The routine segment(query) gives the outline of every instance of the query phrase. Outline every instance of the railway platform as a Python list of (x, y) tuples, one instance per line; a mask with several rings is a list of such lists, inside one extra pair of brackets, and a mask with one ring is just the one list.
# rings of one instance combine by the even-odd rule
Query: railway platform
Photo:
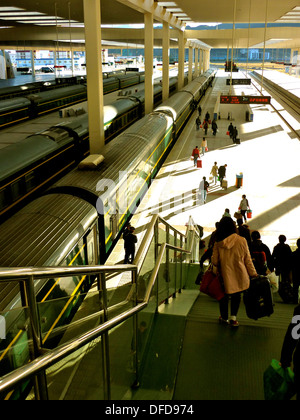
[[(284, 234), (290, 246), (295, 249), (295, 243), (300, 234), (298, 222), (300, 215), (300, 183), (298, 159), (300, 148), (299, 139), (291, 136), (290, 129), (268, 105), (258, 105), (253, 108), (254, 122), (245, 122), (243, 106), (231, 105), (231, 111), (234, 125), (238, 128), (241, 145), (234, 145), (226, 134), (229, 121), (225, 118), (217, 121), (218, 133), (214, 137), (210, 129), (207, 136), (208, 150), (202, 158), (202, 169), (195, 168), (190, 158), (192, 150), (196, 145), (201, 146), (203, 131), (197, 131), (195, 126), (196, 112), (171, 152), (131, 222), (136, 228), (138, 236), (141, 240), (150, 215), (157, 213), (183, 233), (190, 215), (204, 230), (206, 245), (216, 223), (222, 217), (225, 208), (229, 208), (232, 215), (237, 211), (242, 195), (246, 194), (253, 212), (253, 218), (247, 222), (251, 230), (259, 230), (263, 242), (267, 244), (272, 252), (280, 234)], [(240, 328), (236, 331), (218, 324), (219, 311), (217, 302), (199, 293), (198, 288), (194, 283), (195, 278), (189, 278), (189, 287), (175, 299), (171, 299), (168, 304), (160, 307), (158, 324), (164, 324), (164, 330), (153, 332), (148, 365), (143, 383), (138, 391), (126, 393), (122, 398), (135, 400), (152, 399), (195, 400), (264, 400), (263, 374), (273, 358), (279, 359), (284, 336), (293, 314), (294, 305), (284, 304), (278, 294), (274, 294), (275, 312), (270, 318), (253, 321), (247, 318), (243, 303), (239, 315)], [(222, 189), (219, 184), (211, 183), (205, 205), (197, 200), (199, 183), (204, 175), (208, 180), (214, 161), (221, 165), (227, 164), (228, 189)], [(225, 90), (225, 73), (219, 70), (213, 86), (201, 102), (202, 119), (207, 110), (212, 114), (218, 92)], [(123, 244), (121, 240), (110, 258), (109, 264), (120, 263), (124, 258)], [(178, 355), (178, 366), (173, 368), (172, 382), (170, 378), (169, 358), (172, 351)], [(243, 173), (243, 188), (236, 188), (236, 174)], [(236, 89), (234, 94), (239, 94), (240, 89)]]
[[(186, 286), (178, 295), (168, 295), (168, 303), (161, 304), (154, 316), (152, 305), (139, 313), (135, 321), (129, 320), (115, 328), (109, 336), (109, 349), (99, 340), (90, 341), (83, 354), (75, 354), (47, 370), (49, 399), (79, 400), (103, 400), (103, 377), (102, 352), (108, 351), (111, 363), (110, 370), (111, 399), (127, 401), (156, 400), (180, 401), (223, 400), (263, 400), (263, 374), (273, 358), (279, 359), (284, 336), (293, 314), (294, 305), (284, 304), (278, 295), (274, 293), (275, 311), (271, 317), (255, 321), (248, 319), (242, 303), (238, 319), (241, 325), (236, 331), (218, 324), (219, 309), (217, 302), (201, 294), (195, 280), (199, 266), (192, 263), (192, 269), (186, 272)], [(272, 252), (280, 234), (285, 234), (292, 249), (300, 235), (298, 221), (300, 216), (299, 195), (300, 182), (298, 160), (300, 141), (269, 105), (253, 105), (254, 122), (245, 121), (245, 106), (233, 105), (225, 109), (221, 108), (216, 137), (209, 128), (206, 138), (209, 150), (202, 157), (202, 169), (195, 168), (190, 156), (196, 144), (200, 147), (204, 132), (196, 130), (197, 110), (184, 129), (131, 220), (131, 224), (135, 226), (138, 239), (138, 248), (144, 240), (153, 215), (158, 215), (183, 234), (190, 219), (203, 227), (203, 238), (207, 244), (216, 222), (220, 220), (226, 207), (232, 215), (238, 208), (242, 194), (246, 194), (254, 216), (247, 221), (251, 230), (259, 230), (263, 240)], [(198, 192), (200, 182), (204, 175), (209, 181), (211, 168), (215, 161), (219, 166), (227, 164), (228, 189), (224, 189), (217, 183), (211, 182), (206, 203), (200, 202)], [(133, 332), (137, 328), (142, 343), (144, 334), (148, 339), (139, 386), (131, 387), (134, 376)], [(212, 115), (219, 92), (228, 92), (225, 82), (228, 75), (219, 70), (214, 83), (201, 101), (203, 119), (207, 111)], [(109, 268), (124, 262), (124, 244), (121, 238), (107, 262)], [(235, 145), (227, 134), (229, 113), (233, 124), (238, 128), (241, 144)], [(122, 274), (112, 279), (106, 279), (107, 287), (120, 286), (120, 290), (128, 284), (128, 275)], [(151, 246), (149, 254), (150, 263), (145, 270), (148, 275), (153, 268), (154, 250)], [(253, 94), (246, 86), (238, 88), (234, 86), (234, 94)], [(88, 299), (97, 309), (99, 296), (96, 289), (95, 294)], [(243, 184), (241, 188), (236, 187), (236, 176), (243, 173)], [(164, 259), (160, 276), (166, 278), (165, 269), (167, 265)], [(172, 265), (177, 255), (170, 252)], [(88, 310), (86, 301), (80, 311)]]

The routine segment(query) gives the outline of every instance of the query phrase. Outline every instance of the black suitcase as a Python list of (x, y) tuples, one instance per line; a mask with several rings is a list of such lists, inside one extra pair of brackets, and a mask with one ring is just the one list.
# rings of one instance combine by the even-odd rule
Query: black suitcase
[(246, 309), (247, 316), (251, 319), (257, 320), (260, 318), (267, 316), (271, 316), (274, 312), (274, 307), (273, 296), (269, 279), (263, 276), (259, 276), (259, 277), (252, 279), (251, 278), (250, 287), (244, 294), (244, 302)]

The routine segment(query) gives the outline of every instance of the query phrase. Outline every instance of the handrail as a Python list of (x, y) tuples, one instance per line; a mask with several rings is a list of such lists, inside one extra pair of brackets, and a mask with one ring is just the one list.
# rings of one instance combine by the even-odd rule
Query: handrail
[[(0, 378), (0, 392), (8, 391), (16, 386), (22, 381), (38, 374), (87, 344), (91, 341), (106, 333), (111, 329), (127, 320), (146, 308), (151, 298), (152, 293), (164, 255), (167, 249), (181, 252), (187, 254), (192, 254), (192, 250), (194, 245), (194, 234), (189, 251), (182, 247), (164, 243), (160, 244), (156, 243), (160, 250), (157, 249), (157, 253), (155, 266), (153, 270), (142, 302), (136, 300), (136, 306), (124, 312), (105, 322), (99, 326), (60, 346), (42, 355), (38, 354), (36, 358), (28, 364)], [(195, 231), (196, 226), (194, 222), (188, 224), (194, 229), (187, 229), (186, 235), (179, 231), (158, 215), (154, 215), (149, 223), (147, 231), (143, 239), (138, 251), (133, 265), (125, 265), (107, 266), (45, 267), (37, 268), (33, 267), (25, 268), (0, 268), (0, 282), (25, 280), (25, 285), (27, 280), (32, 289), (34, 279), (50, 278), (70, 276), (89, 275), (104, 275), (110, 273), (116, 274), (131, 271), (132, 273), (132, 283), (135, 287), (136, 277), (138, 272), (143, 264), (159, 223), (163, 224), (181, 238), (180, 245), (187, 245), (185, 240), (189, 230), (193, 230), (196, 235), (199, 233)], [(34, 296), (32, 302), (36, 304)]]
[[(28, 364), (0, 378), (0, 392), (6, 392), (18, 385), (18, 383), (28, 379), (55, 364), (61, 360), (97, 338), (101, 335), (130, 318), (148, 306), (151, 296), (164, 254), (167, 248), (176, 250), (180, 250), (190, 254), (190, 251), (189, 251), (164, 243), (162, 245), (146, 291), (145, 296), (143, 301), (133, 308), (132, 308), (84, 334), (56, 348), (37, 358)], [(65, 273), (68, 273), (68, 267), (65, 267)], [(79, 267), (77, 271), (81, 271), (84, 269)]]
[(109, 266), (81, 266), (71, 267), (67, 266), (49, 267), (43, 267), (37, 268), (33, 267), (17, 268), (0, 268), (0, 282), (15, 281), (19, 281), (29, 277), (38, 278), (38, 279), (47, 278), (63, 277), (72, 276), (77, 276), (83, 274), (93, 275), (110, 272), (120, 272), (131, 271), (137, 267), (133, 265), (121, 265)]

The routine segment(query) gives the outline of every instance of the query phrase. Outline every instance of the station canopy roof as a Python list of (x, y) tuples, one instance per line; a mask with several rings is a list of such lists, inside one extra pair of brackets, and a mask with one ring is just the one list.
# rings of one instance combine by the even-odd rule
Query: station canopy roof
[[(172, 1), (144, 0), (99, 0), (101, 4), (102, 42), (103, 48), (133, 47), (140, 48), (144, 46), (144, 11), (153, 13), (155, 22), (154, 41), (155, 47), (162, 47), (162, 32), (161, 25), (164, 21), (168, 22), (171, 28), (171, 47), (177, 47), (178, 30), (183, 30), (188, 43), (206, 48), (231, 48), (234, 41), (234, 48), (258, 48), (263, 46), (266, 40), (266, 47), (273, 48), (287, 48), (300, 49), (300, 7), (299, 0), (179, 0)], [(85, 37), (83, 0), (45, 0), (37, 2), (36, 0), (2, 0), (0, 8), (0, 48), (35, 49), (54, 49), (59, 45), (72, 44), (80, 49), (84, 47)], [(232, 31), (233, 23), (235, 23), (234, 37)], [(268, 27), (265, 32), (265, 23)]]

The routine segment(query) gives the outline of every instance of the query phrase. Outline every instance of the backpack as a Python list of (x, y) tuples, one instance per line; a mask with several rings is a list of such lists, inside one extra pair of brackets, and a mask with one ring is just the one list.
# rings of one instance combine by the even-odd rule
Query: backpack
[(266, 274), (267, 268), (267, 262), (266, 253), (263, 251), (256, 251), (252, 252), (252, 260), (257, 273), (262, 275)]

